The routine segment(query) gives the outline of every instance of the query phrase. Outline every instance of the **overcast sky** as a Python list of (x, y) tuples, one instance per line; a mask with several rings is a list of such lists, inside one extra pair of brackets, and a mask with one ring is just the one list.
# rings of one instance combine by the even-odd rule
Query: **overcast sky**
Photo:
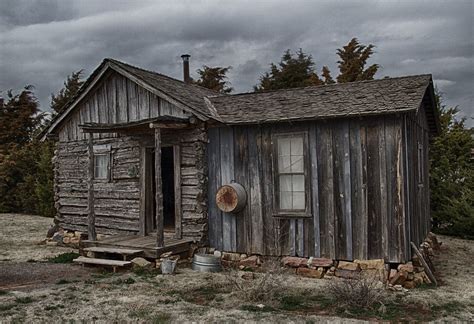
[(204, 64), (211, 66), (233, 66), (229, 78), (236, 92), (250, 91), (262, 73), (268, 69), (270, 62), (278, 62), (284, 50), (301, 48), (313, 56), (318, 70), (328, 64), (335, 78), (337, 65), (336, 49), (344, 45), (354, 36), (363, 43), (376, 45), (376, 52), (369, 63), (379, 63), (381, 67), (376, 77), (409, 75), (432, 73), (435, 83), (444, 94), (447, 105), (459, 105), (462, 115), (470, 118), (469, 125), (474, 126), (473, 94), (474, 90), (474, 53), (473, 0), (433, 1), (287, 1), (134, 1), (0, 0), (0, 91), (18, 89), (28, 84), (34, 85), (43, 110), (48, 110), (50, 94), (59, 90), (68, 74), (83, 68), (86, 77), (107, 56), (182, 79), (181, 54), (191, 53), (191, 71), (196, 78), (196, 70)]

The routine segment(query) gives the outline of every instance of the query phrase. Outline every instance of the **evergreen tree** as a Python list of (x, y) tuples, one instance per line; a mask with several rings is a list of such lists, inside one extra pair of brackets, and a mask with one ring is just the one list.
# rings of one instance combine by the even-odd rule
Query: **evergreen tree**
[(377, 63), (365, 68), (367, 61), (373, 53), (374, 45), (370, 44), (366, 46), (358, 42), (357, 38), (353, 38), (348, 44), (341, 49), (337, 49), (337, 54), (340, 58), (338, 65), (340, 72), (337, 78), (337, 82), (341, 83), (368, 80), (373, 80), (379, 66)]
[(82, 76), (83, 70), (79, 70), (79, 71), (71, 73), (71, 75), (67, 76), (67, 80), (64, 82), (64, 86), (56, 95), (51, 93), (51, 101), (50, 106), (55, 114), (62, 112), (66, 104), (75, 97), (84, 82), (81, 78)]
[(33, 132), (38, 128), (43, 118), (43, 114), (39, 114), (39, 106), (38, 101), (33, 92), (34, 87), (30, 85), (25, 87), (20, 93), (14, 94), (12, 90), (7, 91), (7, 101), (0, 101), (0, 154), (7, 152), (13, 145), (22, 145), (31, 140)]
[(435, 138), (430, 148), (430, 169), (431, 209), (434, 230), (440, 233), (459, 236), (467, 238), (474, 239), (474, 171), (474, 162), (472, 158), (471, 151), (474, 147), (473, 131), (466, 128), (464, 119), (455, 119), (458, 112), (457, 107), (447, 107), (442, 104), (441, 96), (437, 95), (437, 108), (440, 115), (441, 129), (440, 135)]
[(228, 71), (232, 68), (231, 66), (225, 67), (211, 67), (204, 65), (202, 69), (198, 69), (197, 72), (199, 75), (199, 79), (195, 83), (200, 86), (222, 93), (230, 93), (233, 89), (228, 85), (231, 84), (227, 81), (227, 77), (226, 75)]
[(328, 85), (329, 84), (334, 84), (335, 82), (331, 76), (329, 68), (327, 66), (323, 66), (322, 71), (322, 75), (324, 84)]
[(290, 50), (285, 51), (278, 66), (271, 62), (270, 71), (261, 76), (258, 85), (254, 86), (254, 91), (261, 91), (292, 88), (323, 84), (323, 83), (315, 72), (315, 65), (311, 56), (304, 53), (302, 49), (298, 49), (300, 50), (293, 55)]

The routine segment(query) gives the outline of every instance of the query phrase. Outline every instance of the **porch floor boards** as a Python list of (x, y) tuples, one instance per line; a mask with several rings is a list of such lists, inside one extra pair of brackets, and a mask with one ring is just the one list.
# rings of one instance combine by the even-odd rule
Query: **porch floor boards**
[(156, 248), (156, 235), (151, 234), (147, 236), (129, 235), (126, 236), (122, 235), (118, 235), (105, 238), (95, 241), (86, 240), (81, 242), (82, 248), (95, 247), (105, 247), (114, 248), (131, 249), (144, 250), (139, 256), (150, 258), (157, 258), (163, 253), (171, 251), (175, 254), (183, 253), (190, 250), (193, 240), (187, 239), (178, 239), (165, 235), (164, 247)]

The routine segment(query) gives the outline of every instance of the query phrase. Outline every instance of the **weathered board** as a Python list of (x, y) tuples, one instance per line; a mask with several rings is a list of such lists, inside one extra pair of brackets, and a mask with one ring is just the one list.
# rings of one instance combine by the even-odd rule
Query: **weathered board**
[[(388, 262), (401, 262), (406, 259), (407, 241), (404, 225), (407, 221), (406, 192), (405, 183), (404, 144), (403, 116), (384, 116), (286, 124), (255, 125), (213, 128), (209, 129), (209, 175), (208, 192), (210, 245), (218, 249), (246, 253), (326, 257), (345, 260), (376, 258), (383, 258)], [(309, 162), (309, 176), (307, 181), (311, 181), (311, 218), (275, 217), (273, 211), (273, 194), (272, 135), (291, 132), (308, 132), (308, 145), (306, 152)], [(215, 194), (218, 188), (233, 180), (243, 185), (247, 193), (247, 206), (239, 214), (224, 214), (215, 207)], [(412, 192), (426, 203), (427, 198), (418, 192)], [(424, 220), (424, 232), (428, 228)], [(418, 236), (423, 236), (420, 228)]]
[[(86, 139), (86, 134), (82, 133), (78, 126), (81, 124), (90, 122), (99, 123), (106, 123), (110, 124), (118, 122), (122, 123), (126, 122), (137, 121), (159, 116), (189, 117), (190, 115), (174, 105), (142, 88), (132, 81), (114, 72), (107, 76), (104, 81), (96, 86), (87, 97), (82, 100), (79, 105), (59, 130), (58, 134), (60, 142), (67, 142)], [(117, 136), (114, 134), (94, 134), (94, 138), (105, 138)]]

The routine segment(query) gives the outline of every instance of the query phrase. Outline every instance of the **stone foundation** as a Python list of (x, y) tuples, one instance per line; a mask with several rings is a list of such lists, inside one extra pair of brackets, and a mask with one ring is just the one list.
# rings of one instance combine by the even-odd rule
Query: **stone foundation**
[[(340, 261), (324, 258), (306, 258), (287, 256), (280, 259), (281, 265), (288, 270), (300, 276), (304, 277), (321, 279), (322, 278), (329, 279), (336, 277), (348, 279), (363, 278), (372, 278), (386, 284), (389, 289), (398, 290), (405, 288), (408, 289), (414, 288), (424, 283), (428, 285), (432, 283), (425, 271), (424, 267), (415, 253), (412, 261), (402, 264), (395, 264), (385, 263), (384, 259), (366, 260)], [(221, 258), (224, 267), (233, 267), (242, 270), (249, 270), (253, 271), (264, 270), (264, 258), (259, 255), (251, 255), (236, 253), (216, 251), (208, 247), (204, 253), (212, 253)], [(430, 268), (432, 272), (433, 270), (431, 259), (435, 251), (439, 249), (441, 245), (433, 233), (429, 233), (425, 241), (421, 244), (419, 249)]]

